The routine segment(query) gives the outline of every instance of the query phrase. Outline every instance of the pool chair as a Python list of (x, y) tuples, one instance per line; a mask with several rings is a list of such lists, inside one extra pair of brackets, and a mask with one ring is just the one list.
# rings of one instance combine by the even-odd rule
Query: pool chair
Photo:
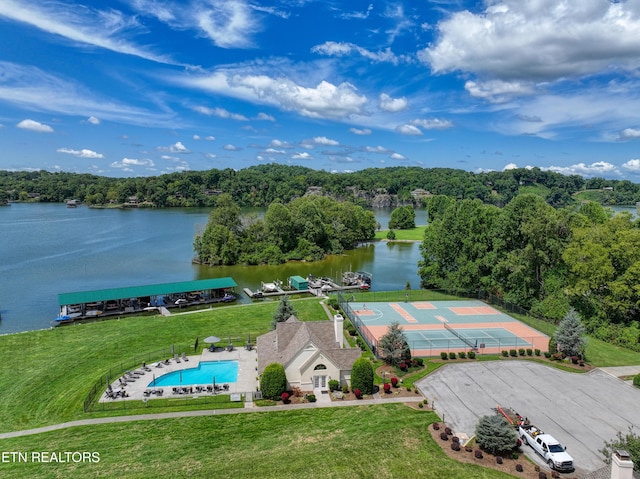
[(151, 391), (147, 390), (146, 389), (143, 393), (144, 398), (145, 397), (149, 397), (151, 393)]
[(180, 363), (181, 361), (179, 355), (176, 353), (174, 356), (174, 360), (176, 363)]
[(163, 395), (163, 390), (164, 389), (160, 388), (156, 390), (156, 395), (161, 396)]
[(154, 367), (157, 368), (162, 368), (163, 366), (161, 362), (159, 362), (155, 364)]
[(234, 348), (233, 344), (229, 343), (227, 346), (227, 351), (233, 351), (234, 349)]
[(190, 360), (187, 357), (185, 352), (183, 352), (182, 355), (182, 360), (186, 362)]
[(213, 392), (213, 386), (209, 385), (207, 385), (206, 388), (207, 392), (209, 392), (209, 393)]

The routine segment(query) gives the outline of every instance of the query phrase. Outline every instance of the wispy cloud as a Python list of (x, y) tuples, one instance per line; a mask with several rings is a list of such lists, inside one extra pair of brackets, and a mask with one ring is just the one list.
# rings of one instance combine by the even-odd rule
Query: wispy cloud
[(55, 151), (60, 153), (64, 153), (83, 158), (100, 159), (104, 158), (104, 155), (88, 149), (84, 149), (78, 150), (66, 148), (60, 148)]

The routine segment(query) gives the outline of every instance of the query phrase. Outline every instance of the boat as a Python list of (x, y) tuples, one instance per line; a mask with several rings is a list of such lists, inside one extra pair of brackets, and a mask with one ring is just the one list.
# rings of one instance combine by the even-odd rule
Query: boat
[(343, 284), (347, 286), (360, 286), (361, 289), (369, 289), (371, 286), (372, 278), (372, 274), (364, 271), (354, 272), (349, 271), (343, 274)]

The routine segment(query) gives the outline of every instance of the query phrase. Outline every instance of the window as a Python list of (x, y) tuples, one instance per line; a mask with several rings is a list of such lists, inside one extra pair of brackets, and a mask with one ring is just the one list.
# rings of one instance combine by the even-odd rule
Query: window
[(319, 365), (315, 366), (314, 370), (325, 370), (327, 369), (325, 365), (323, 364), (317, 364)]

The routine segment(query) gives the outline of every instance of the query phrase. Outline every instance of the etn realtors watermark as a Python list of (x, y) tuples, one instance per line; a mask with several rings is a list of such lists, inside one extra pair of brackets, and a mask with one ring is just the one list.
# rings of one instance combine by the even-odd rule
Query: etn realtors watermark
[(96, 463), (100, 462), (100, 456), (99, 452), (80, 451), (33, 451), (29, 452), (19, 451), (2, 451), (0, 454), (0, 463), (55, 463), (59, 464), (64, 463)]

